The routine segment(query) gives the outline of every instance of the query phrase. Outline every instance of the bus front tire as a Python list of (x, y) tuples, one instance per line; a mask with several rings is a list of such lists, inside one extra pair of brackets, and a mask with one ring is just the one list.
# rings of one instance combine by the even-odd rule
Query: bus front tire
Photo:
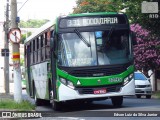
[(116, 97), (111, 97), (111, 100), (114, 107), (121, 107), (123, 103), (123, 96), (114, 96)]
[(52, 104), (52, 108), (56, 111), (60, 111), (62, 106), (62, 104), (63, 103), (59, 102), (53, 100), (51, 104)]

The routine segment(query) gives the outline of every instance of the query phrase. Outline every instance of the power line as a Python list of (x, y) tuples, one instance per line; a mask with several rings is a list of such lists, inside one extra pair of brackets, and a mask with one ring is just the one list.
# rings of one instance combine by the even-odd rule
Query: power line
[(18, 11), (17, 13), (21, 10), (28, 1), (28, 0), (25, 1), (25, 2)]

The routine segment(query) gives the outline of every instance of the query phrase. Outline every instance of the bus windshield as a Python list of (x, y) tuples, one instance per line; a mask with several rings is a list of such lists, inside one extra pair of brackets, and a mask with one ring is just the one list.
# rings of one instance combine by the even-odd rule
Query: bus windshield
[(127, 30), (112, 30), (112, 32), (111, 33), (109, 29), (105, 31), (85, 32), (80, 32), (81, 35), (85, 38), (86, 42), (90, 44), (89, 48), (84, 42), (75, 32), (71, 33), (65, 33), (59, 34), (58, 45), (58, 65), (68, 67), (76, 67), (89, 66), (106, 65), (123, 64), (128, 62), (129, 61), (128, 57), (130, 53), (129, 52), (129, 31)]

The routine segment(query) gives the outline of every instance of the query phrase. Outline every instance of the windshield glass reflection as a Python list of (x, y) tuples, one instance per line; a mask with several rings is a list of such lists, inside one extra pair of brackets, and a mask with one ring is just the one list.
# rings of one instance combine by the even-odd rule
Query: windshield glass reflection
[[(128, 62), (129, 48), (129, 32), (125, 30), (117, 31), (112, 31), (112, 34), (109, 30), (107, 31), (85, 32), (80, 32), (81, 36), (86, 39), (85, 40), (81, 39), (76, 33), (64, 33), (59, 35), (58, 46), (58, 65), (62, 66), (71, 67), (88, 66), (107, 65), (116, 64), (120, 64)], [(91, 46), (87, 46), (86, 42)]]

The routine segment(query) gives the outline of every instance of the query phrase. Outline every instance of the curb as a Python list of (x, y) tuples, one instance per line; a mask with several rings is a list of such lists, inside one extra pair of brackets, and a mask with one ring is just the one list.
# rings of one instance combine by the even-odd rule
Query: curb
[(0, 93), (0, 100), (5, 99), (13, 99), (13, 97), (14, 99), (13, 94)]

